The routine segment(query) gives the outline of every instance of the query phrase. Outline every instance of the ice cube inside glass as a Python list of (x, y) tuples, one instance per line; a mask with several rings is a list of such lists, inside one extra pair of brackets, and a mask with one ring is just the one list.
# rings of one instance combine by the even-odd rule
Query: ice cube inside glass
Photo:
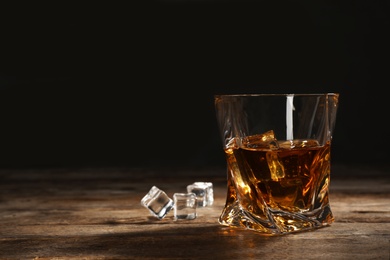
[(159, 219), (163, 219), (167, 214), (173, 207), (174, 204), (172, 199), (168, 197), (166, 193), (162, 190), (155, 186), (153, 186), (146, 195), (142, 198), (141, 203), (145, 208), (147, 208), (152, 215)]
[(176, 193), (173, 195), (174, 205), (174, 218), (175, 220), (184, 219), (189, 219), (191, 220), (196, 218), (197, 214), (196, 210), (197, 208), (197, 201), (196, 194), (194, 193)]
[(187, 192), (189, 193), (193, 193), (196, 195), (197, 199), (197, 203), (198, 207), (203, 207), (210, 206), (212, 205), (214, 200), (213, 189), (213, 184), (210, 182), (195, 182), (187, 186)]

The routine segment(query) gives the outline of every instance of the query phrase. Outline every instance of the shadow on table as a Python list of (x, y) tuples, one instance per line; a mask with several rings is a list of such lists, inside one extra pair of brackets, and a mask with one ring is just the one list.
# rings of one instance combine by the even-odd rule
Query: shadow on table
[(200, 227), (195, 227), (184, 224), (174, 228), (163, 225), (160, 229), (152, 228), (145, 225), (145, 231), (117, 233), (99, 235), (77, 236), (71, 237), (49, 236), (45, 237), (41, 235), (34, 237), (2, 241), (2, 249), (0, 254), (9, 258), (16, 257), (20, 257), (21, 251), (17, 252), (13, 249), (17, 247), (23, 249), (22, 254), (26, 257), (51, 257), (55, 256), (68, 257), (101, 257), (110, 259), (159, 258), (168, 258), (172, 259), (183, 258), (187, 259), (192, 258), (229, 259), (237, 257), (254, 257), (254, 252), (258, 252), (258, 250), (269, 246), (277, 241), (284, 239), (280, 237), (268, 237), (252, 232), (234, 230), (215, 225)]

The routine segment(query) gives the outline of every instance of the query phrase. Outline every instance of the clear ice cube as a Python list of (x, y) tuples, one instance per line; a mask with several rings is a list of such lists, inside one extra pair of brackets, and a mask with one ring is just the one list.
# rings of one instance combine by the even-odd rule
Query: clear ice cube
[(146, 195), (142, 198), (141, 202), (141, 206), (142, 205), (149, 210), (151, 214), (159, 219), (163, 219), (169, 211), (173, 208), (174, 204), (172, 199), (168, 197), (166, 193), (155, 186), (153, 186)]
[(197, 205), (200, 207), (212, 206), (214, 200), (213, 189), (213, 184), (210, 182), (194, 182), (194, 183), (187, 186), (187, 192), (190, 193), (195, 193), (195, 194), (197, 198)]
[(279, 147), (278, 141), (275, 137), (273, 130), (271, 130), (261, 134), (253, 135), (251, 136), (243, 137), (241, 141), (243, 147), (248, 148), (256, 149), (260, 148), (267, 149), (278, 149)]
[(301, 148), (308, 147), (315, 147), (320, 146), (319, 142), (316, 140), (309, 140), (297, 139), (295, 140), (279, 141), (279, 147), (285, 149)]
[(275, 151), (268, 151), (266, 154), (267, 164), (268, 162), (268, 167), (270, 171), (272, 180), (277, 181), (281, 178), (284, 178), (285, 176), (285, 170), (284, 166), (279, 157), (277, 152)]
[(174, 219), (176, 220), (183, 219), (187, 219), (191, 220), (196, 218), (197, 214), (196, 211), (197, 205), (197, 201), (196, 194), (194, 193), (174, 193), (173, 197), (174, 203)]

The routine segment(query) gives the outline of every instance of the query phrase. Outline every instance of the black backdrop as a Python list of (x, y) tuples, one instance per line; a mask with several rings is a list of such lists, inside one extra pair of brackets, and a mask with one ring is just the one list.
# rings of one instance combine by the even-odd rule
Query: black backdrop
[(123, 166), (153, 166), (186, 165), (194, 167), (225, 165), (215, 117), (213, 95), (224, 93), (293, 93), (340, 92), (340, 103), (333, 143), (333, 162), (338, 163), (373, 163), (388, 164), (389, 131), (387, 127), (388, 122), (389, 54), (389, 1), (219, 1), (184, 0), (145, 2), (129, 5), (108, 4), (79, 5), (19, 6), (2, 10), (7, 15), (2, 24), (3, 42), (0, 79), (0, 167)]

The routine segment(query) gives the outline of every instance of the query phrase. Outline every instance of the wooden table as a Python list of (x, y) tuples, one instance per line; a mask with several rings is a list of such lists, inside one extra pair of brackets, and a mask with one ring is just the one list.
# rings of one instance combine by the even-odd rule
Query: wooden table
[[(330, 189), (330, 200), (335, 219), (335, 223), (329, 227), (307, 232), (274, 237), (264, 236), (252, 231), (233, 229), (219, 225), (217, 221), (225, 202), (226, 190), (226, 174), (224, 168), (190, 169), (115, 168), (5, 169), (0, 170), (0, 259), (154, 259), (158, 258), (175, 259), (362, 259), (390, 259), (390, 173), (388, 167), (374, 168), (362, 166), (333, 165)], [(197, 181), (209, 181), (213, 183), (215, 201), (212, 207), (198, 208), (198, 217), (194, 220), (173, 220), (173, 210), (162, 221), (152, 217), (147, 210), (141, 206), (140, 201), (153, 185), (165, 191), (171, 198), (174, 192), (185, 192), (187, 185)]]

